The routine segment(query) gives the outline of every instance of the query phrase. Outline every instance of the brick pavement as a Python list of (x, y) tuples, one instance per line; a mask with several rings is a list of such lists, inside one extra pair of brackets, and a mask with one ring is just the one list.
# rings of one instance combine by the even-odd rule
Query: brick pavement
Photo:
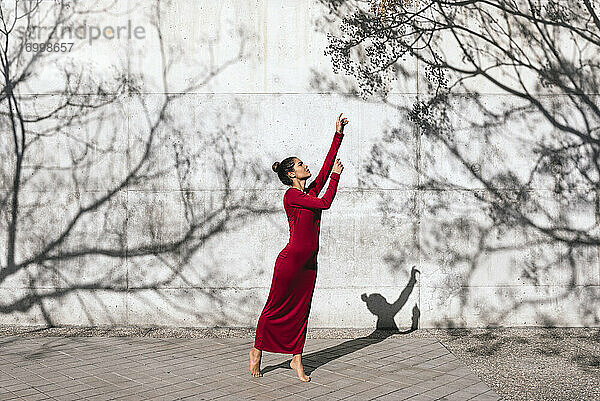
[(289, 364), (292, 356), (264, 352), (262, 363), (263, 377), (253, 378), (248, 371), (248, 352), (254, 343), (252, 338), (192, 338), (94, 337), (38, 337), (0, 336), (2, 362), (0, 366), (0, 400), (178, 400), (305, 400), (404, 400), (419, 401), (442, 400), (497, 400), (501, 399), (463, 363), (458, 360), (436, 339), (391, 337), (382, 339), (364, 337), (356, 339), (308, 339), (303, 354), (304, 371), (312, 377), (309, 383), (300, 382)]

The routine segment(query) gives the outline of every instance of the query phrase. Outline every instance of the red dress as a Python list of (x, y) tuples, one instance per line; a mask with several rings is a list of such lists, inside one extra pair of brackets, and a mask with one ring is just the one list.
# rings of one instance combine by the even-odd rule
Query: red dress
[(305, 341), (310, 309), (317, 273), (317, 257), (319, 246), (320, 221), (322, 210), (329, 208), (335, 196), (340, 175), (332, 172), (328, 188), (322, 198), (318, 197), (332, 168), (334, 160), (344, 135), (336, 132), (331, 146), (318, 176), (303, 192), (297, 188), (289, 187), (283, 198), (284, 208), (287, 214), (290, 230), (290, 237), (287, 245), (279, 254), (276, 260), (269, 296), (258, 321), (254, 348), (269, 352), (292, 354), (302, 353)]

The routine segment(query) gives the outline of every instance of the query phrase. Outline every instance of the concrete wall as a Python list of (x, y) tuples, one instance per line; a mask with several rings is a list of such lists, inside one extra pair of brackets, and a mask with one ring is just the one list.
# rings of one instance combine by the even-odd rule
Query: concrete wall
[[(60, 129), (55, 126), (66, 118), (27, 124), (28, 133), (47, 129), (54, 134), (40, 137), (27, 149), (20, 198), (15, 262), (23, 265), (0, 282), (0, 324), (52, 325), (216, 326), (255, 327), (268, 293), (275, 259), (288, 240), (288, 225), (281, 201), (285, 188), (269, 168), (273, 162), (293, 154), (303, 159), (316, 175), (331, 142), (337, 116), (342, 112), (351, 120), (339, 155), (345, 166), (334, 205), (323, 214), (318, 278), (308, 327), (375, 328), (378, 320), (392, 319), (398, 327), (410, 327), (416, 317), (421, 327), (482, 326), (599, 326), (600, 264), (597, 246), (578, 248), (570, 264), (559, 243), (534, 243), (537, 233), (519, 229), (496, 231), (480, 197), (486, 192), (444, 147), (421, 136), (396, 107), (410, 107), (424, 92), (416, 60), (405, 64), (415, 79), (395, 81), (387, 103), (361, 100), (348, 93), (353, 79), (333, 74), (330, 58), (324, 55), (328, 31), (336, 32), (336, 21), (327, 21), (327, 9), (312, 0), (285, 2), (267, 0), (218, 2), (178, 0), (162, 6), (158, 24), (163, 40), (162, 52), (150, 2), (128, 1), (110, 7), (111, 14), (85, 15), (88, 24), (123, 26), (129, 21), (145, 29), (144, 39), (77, 40), (73, 52), (49, 55), (20, 93), (24, 108), (32, 115), (40, 115), (64, 98), (64, 68), (75, 68), (88, 79), (76, 92), (100, 98), (92, 89), (104, 82), (108, 93), (118, 93), (115, 75), (124, 74), (135, 90), (121, 95), (89, 117)], [(549, 130), (541, 123), (503, 127), (485, 144), (474, 130), (456, 130), (457, 139), (488, 174), (506, 165), (525, 175), (531, 162), (531, 149), (521, 143)], [(584, 224), (598, 221), (593, 209), (559, 205), (543, 182), (531, 190), (561, 215)], [(10, 200), (15, 165), (11, 142), (4, 135), (1, 146), (3, 167), (2, 194)], [(9, 249), (10, 202), (4, 203), (0, 249)], [(423, 187), (425, 176), (456, 184), (454, 190)], [(483, 92), (486, 104), (501, 106), (507, 96)], [(456, 116), (457, 121), (483, 118), (474, 108)], [(420, 271), (415, 285), (407, 288), (413, 265)], [(47, 252), (43, 251), (57, 240), (61, 243)], [(10, 265), (2, 252), (2, 268)]]

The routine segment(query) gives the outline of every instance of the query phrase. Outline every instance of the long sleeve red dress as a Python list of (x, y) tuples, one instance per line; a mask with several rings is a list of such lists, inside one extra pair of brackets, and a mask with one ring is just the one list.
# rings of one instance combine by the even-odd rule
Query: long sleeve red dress
[(258, 321), (255, 339), (255, 348), (269, 352), (292, 354), (302, 353), (306, 337), (309, 313), (317, 274), (317, 256), (319, 248), (319, 238), (321, 213), (330, 207), (336, 193), (340, 174), (333, 172), (327, 189), (322, 198), (318, 198), (330, 172), (344, 134), (336, 132), (327, 156), (317, 177), (304, 191), (291, 187), (284, 194), (283, 201), (290, 228), (290, 236), (287, 244), (277, 257), (268, 298)]

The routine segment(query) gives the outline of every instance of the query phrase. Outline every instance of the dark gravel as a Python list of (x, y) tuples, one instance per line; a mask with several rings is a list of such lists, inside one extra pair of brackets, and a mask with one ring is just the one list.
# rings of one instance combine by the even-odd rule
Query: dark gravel
[(436, 330), (434, 335), (448, 350), (465, 363), (500, 396), (507, 400), (600, 400), (600, 330), (580, 328), (549, 329), (539, 328), (511, 328), (509, 329), (474, 330)]

